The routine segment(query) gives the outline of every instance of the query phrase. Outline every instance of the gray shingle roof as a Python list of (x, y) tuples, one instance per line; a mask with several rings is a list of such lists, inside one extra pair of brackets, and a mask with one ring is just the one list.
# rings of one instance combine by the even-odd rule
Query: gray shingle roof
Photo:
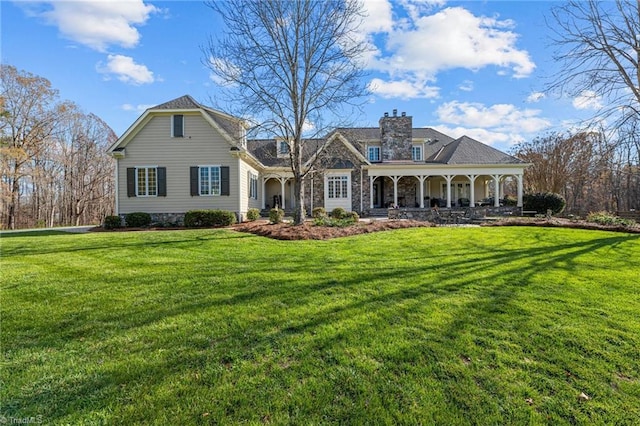
[(455, 164), (522, 164), (523, 161), (487, 145), (466, 136), (460, 138), (443, 146), (435, 153), (426, 158), (426, 162), (430, 163)]

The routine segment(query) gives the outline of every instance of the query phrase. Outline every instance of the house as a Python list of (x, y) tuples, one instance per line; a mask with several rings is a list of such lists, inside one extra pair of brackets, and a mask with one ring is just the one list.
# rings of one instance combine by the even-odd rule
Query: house
[[(146, 110), (107, 151), (116, 159), (116, 212), (120, 215), (140, 211), (150, 213), (155, 221), (181, 222), (185, 212), (196, 209), (221, 209), (233, 211), (242, 219), (250, 208), (267, 209), (277, 206), (289, 210), (295, 208), (288, 141), (275, 139), (246, 139), (246, 123), (240, 119), (202, 105), (187, 95)], [(329, 211), (337, 207), (365, 214), (390, 207), (427, 208), (437, 204), (441, 207), (476, 206), (479, 201), (492, 195), (496, 208), (503, 193), (501, 187), (506, 177), (516, 181), (518, 206), (522, 206), (523, 171), (529, 164), (466, 136), (455, 139), (430, 128), (413, 128), (412, 117), (394, 110), (392, 114), (385, 113), (375, 128), (338, 128), (322, 139), (304, 140), (304, 160), (318, 166), (305, 183), (307, 213), (320, 206)]]

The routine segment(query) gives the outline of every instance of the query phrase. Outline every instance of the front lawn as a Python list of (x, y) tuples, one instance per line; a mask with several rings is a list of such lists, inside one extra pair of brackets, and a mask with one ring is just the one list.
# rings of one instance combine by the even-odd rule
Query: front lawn
[(47, 424), (359, 424), (637, 424), (640, 414), (640, 235), (583, 230), (511, 227), (507, 228), (422, 228), (392, 231), (326, 241), (283, 242), (227, 230), (209, 230), (48, 235), (2, 235), (0, 297), (2, 363), (0, 397), (0, 417), (8, 421), (33, 418)]

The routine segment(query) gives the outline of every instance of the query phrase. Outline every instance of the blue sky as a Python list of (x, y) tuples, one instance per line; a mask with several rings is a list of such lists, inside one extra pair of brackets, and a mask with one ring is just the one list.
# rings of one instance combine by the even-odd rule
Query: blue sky
[[(575, 99), (553, 97), (542, 93), (545, 83), (555, 70), (545, 17), (554, 3), (541, 1), (483, 1), (457, 2), (418, 0), (367, 0), (365, 6), (368, 16), (362, 30), (374, 49), (367, 63), (372, 94), (362, 116), (353, 118), (358, 126), (375, 126), (382, 115), (395, 109), (413, 117), (414, 127), (433, 127), (454, 137), (467, 135), (505, 151), (515, 143), (549, 132), (570, 128), (579, 119), (593, 115), (600, 102), (589, 93)], [(20, 1), (1, 3), (2, 62), (49, 79), (61, 98), (75, 102), (85, 111), (99, 115), (120, 136), (146, 108), (186, 94), (207, 105), (220, 93), (208, 70), (202, 63), (204, 55), (201, 49), (223, 24), (202, 1), (57, 1), (50, 2)]]

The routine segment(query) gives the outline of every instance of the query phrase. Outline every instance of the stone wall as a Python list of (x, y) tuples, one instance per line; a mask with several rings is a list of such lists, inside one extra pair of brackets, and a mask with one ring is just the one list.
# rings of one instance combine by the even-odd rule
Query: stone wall
[(379, 121), (381, 134), (382, 152), (382, 161), (405, 160), (412, 160), (412, 116), (407, 116), (403, 112), (401, 116), (397, 116), (397, 111), (394, 109), (393, 116), (389, 116), (387, 112)]
[(428, 208), (423, 209), (415, 208), (408, 208), (388, 209), (388, 219), (408, 219), (435, 222), (439, 223), (443, 222), (448, 223), (463, 223), (490, 217), (517, 216), (521, 215), (521, 208), (517, 207), (475, 207), (477, 208), (454, 209), (442, 209), (436, 210)]

